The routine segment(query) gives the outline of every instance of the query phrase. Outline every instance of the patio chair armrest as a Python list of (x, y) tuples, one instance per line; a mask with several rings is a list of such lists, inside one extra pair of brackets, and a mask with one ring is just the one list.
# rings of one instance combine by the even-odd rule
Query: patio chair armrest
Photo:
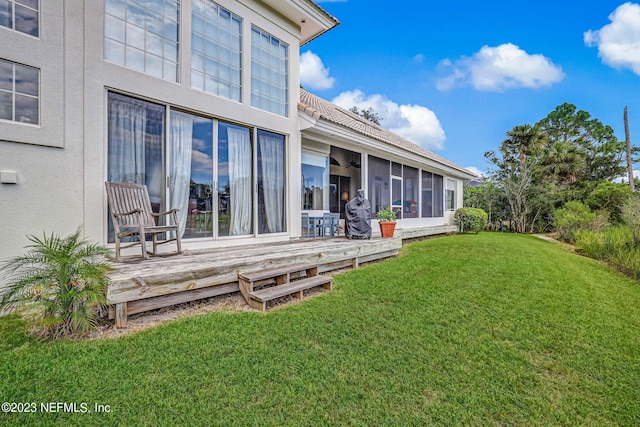
[(136, 209), (126, 212), (113, 212), (113, 215), (116, 216), (125, 216), (137, 214), (142, 212), (142, 210), (140, 209)]
[(165, 212), (161, 212), (157, 213), (153, 212), (152, 213), (153, 216), (157, 217), (165, 215), (174, 214), (178, 212), (179, 210), (179, 208), (175, 208)]

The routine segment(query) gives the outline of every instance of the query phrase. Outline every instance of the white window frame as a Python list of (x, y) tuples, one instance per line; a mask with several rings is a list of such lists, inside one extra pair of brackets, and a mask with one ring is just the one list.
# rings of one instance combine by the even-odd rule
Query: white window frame
[[(181, 0), (173, 0), (165, 2), (164, 9), (160, 11), (147, 8), (140, 2), (136, 0), (104, 0), (104, 32), (103, 36), (104, 48), (104, 59), (109, 62), (172, 82), (179, 82), (180, 50), (181, 46), (180, 33), (180, 16)], [(125, 4), (126, 13), (123, 17), (109, 12), (111, 3), (118, 1)], [(162, 35), (157, 31), (150, 30), (152, 21), (146, 16), (150, 14), (159, 16), (162, 21)], [(133, 17), (129, 17), (129, 9), (139, 8), (144, 12), (144, 22), (135, 22)], [(167, 20), (175, 24), (176, 31), (174, 40), (166, 36), (170, 33), (165, 28)], [(152, 40), (161, 42), (160, 51), (150, 51), (149, 46), (157, 46), (157, 44), (152, 44)], [(166, 5), (175, 3), (175, 16), (167, 16), (174, 10)], [(122, 49), (121, 56), (117, 57), (115, 49)], [(160, 65), (159, 73), (151, 64)], [(121, 31), (116, 30), (116, 25), (122, 26)], [(142, 59), (141, 65), (133, 58)], [(142, 41), (138, 40), (140, 36), (144, 37)]]
[[(0, 119), (1, 120), (6, 122), (23, 124), (35, 126), (40, 126), (41, 120), (41, 101), (40, 97), (41, 91), (40, 84), (41, 76), (41, 70), (38, 68), (22, 64), (2, 58), (0, 58), (0, 61), (10, 64), (12, 72), (11, 79), (11, 89), (4, 89), (0, 87), (0, 93), (7, 93), (11, 94), (12, 102), (12, 119)], [(38, 94), (36, 95), (19, 92), (16, 87), (16, 66), (28, 68), (35, 70), (38, 74), (37, 89)], [(18, 120), (16, 116), (16, 95), (38, 100), (37, 101), (37, 121), (33, 122), (28, 121)]]
[[(6, 26), (2, 25), (0, 27), (8, 29), (23, 34), (33, 37), (38, 38), (40, 37), (40, 32), (41, 26), (40, 21), (41, 9), (39, 0), (37, 0), (37, 8), (35, 9), (32, 7), (24, 4), (22, 0), (6, 0), (11, 7), (10, 26)], [(37, 15), (37, 34), (32, 34), (16, 29), (16, 22), (15, 18), (16, 10), (16, 4), (32, 11), (35, 11)]]
[[(282, 116), (288, 117), (289, 101), (289, 45), (255, 25), (251, 25), (251, 106)], [(270, 39), (268, 49), (262, 44), (266, 38)], [(284, 56), (279, 55), (284, 48)]]

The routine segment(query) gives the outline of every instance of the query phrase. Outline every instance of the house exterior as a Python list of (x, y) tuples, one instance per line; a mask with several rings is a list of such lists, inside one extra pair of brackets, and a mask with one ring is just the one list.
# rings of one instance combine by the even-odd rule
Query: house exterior
[(103, 182), (124, 181), (147, 184), (154, 209), (180, 208), (179, 220), (186, 250), (297, 239), (300, 235), (300, 213), (305, 210), (340, 210), (340, 196), (353, 197), (357, 188), (365, 188), (375, 208), (392, 204), (402, 211), (401, 227), (419, 227), (449, 223), (452, 210), (462, 205), (462, 182), (475, 176), (462, 168), (298, 88), (300, 46), (338, 25), (338, 21), (311, 0), (10, 0), (0, 5), (0, 34), (3, 39), (0, 62), (0, 260), (23, 252), (27, 235), (54, 232), (65, 235), (81, 226), (89, 239), (110, 245), (113, 240)]

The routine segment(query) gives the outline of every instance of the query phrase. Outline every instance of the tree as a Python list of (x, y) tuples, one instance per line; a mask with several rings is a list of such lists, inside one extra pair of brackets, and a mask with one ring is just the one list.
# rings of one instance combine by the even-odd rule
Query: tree
[[(557, 142), (564, 142), (568, 145), (573, 145), (584, 160), (584, 168), (575, 178), (581, 180), (597, 181), (602, 180), (611, 180), (624, 174), (626, 169), (622, 162), (626, 154), (626, 144), (616, 138), (611, 127), (603, 124), (598, 119), (592, 119), (588, 112), (579, 109), (573, 104), (565, 103), (559, 106), (536, 125), (545, 133), (551, 146)], [(637, 155), (638, 149), (634, 147), (631, 151)]]
[(507, 138), (503, 141), (501, 150), (503, 154), (508, 153), (517, 155), (520, 166), (522, 167), (530, 154), (536, 154), (546, 143), (545, 135), (543, 134), (538, 126), (532, 126), (528, 124), (516, 126), (506, 133)]
[(582, 155), (576, 146), (567, 141), (555, 141), (544, 154), (541, 160), (542, 169), (547, 177), (552, 179), (559, 183), (571, 185), (577, 181), (578, 176), (582, 176), (585, 168), (585, 161)]
[(357, 106), (353, 106), (348, 110), (380, 126), (383, 119), (371, 106), (366, 109), (360, 109), (359, 110)]

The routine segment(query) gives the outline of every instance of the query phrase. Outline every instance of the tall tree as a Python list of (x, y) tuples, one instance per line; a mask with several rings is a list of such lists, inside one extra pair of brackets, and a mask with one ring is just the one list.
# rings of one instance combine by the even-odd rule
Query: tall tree
[(529, 155), (537, 153), (542, 148), (546, 142), (545, 136), (538, 126), (532, 126), (528, 124), (524, 124), (516, 126), (506, 133), (507, 138), (502, 142), (501, 151), (505, 154), (509, 153), (513, 155), (517, 155), (520, 167), (523, 167)]
[[(575, 146), (577, 151), (583, 158), (585, 162), (584, 170), (576, 178), (590, 181), (609, 180), (624, 175), (625, 167), (622, 162), (626, 151), (625, 143), (617, 139), (611, 127), (603, 124), (598, 120), (592, 118), (588, 112), (581, 110), (577, 110), (576, 105), (565, 103), (557, 107), (536, 125), (546, 134), (551, 145), (557, 142), (565, 142)], [(632, 151), (637, 152), (637, 148)]]
[(582, 154), (575, 145), (568, 141), (555, 141), (545, 152), (541, 160), (541, 166), (546, 178), (550, 181), (554, 181), (560, 184), (574, 184), (579, 176), (583, 175), (585, 167), (585, 161)]

